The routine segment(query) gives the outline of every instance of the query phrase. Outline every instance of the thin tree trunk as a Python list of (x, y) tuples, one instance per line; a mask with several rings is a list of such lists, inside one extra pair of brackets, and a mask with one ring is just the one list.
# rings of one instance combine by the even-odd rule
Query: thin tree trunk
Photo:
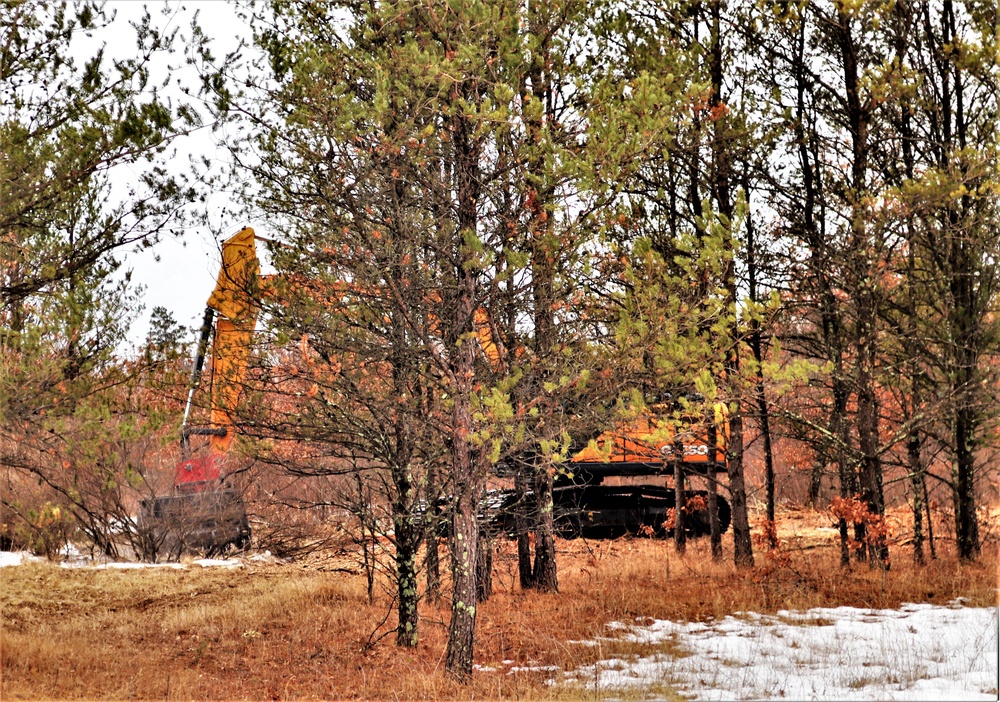
[[(736, 310), (739, 304), (739, 294), (736, 278), (736, 246), (734, 238), (725, 275), (726, 301), (734, 320), (729, 327), (729, 345), (724, 364), (730, 403), (737, 405), (729, 419), (730, 440), (728, 449), (729, 469), (729, 489), (732, 497), (733, 529), (733, 557), (738, 567), (753, 567), (753, 544), (750, 538), (750, 519), (747, 509), (746, 484), (743, 465), (743, 420), (740, 382), (740, 345), (744, 342), (736, 319)], [(712, 134), (712, 187), (719, 210), (728, 226), (732, 226), (733, 216), (731, 140), (732, 135), (722, 96), (723, 79), (722, 32), (722, 0), (711, 0), (711, 51), (709, 69), (712, 81), (712, 92), (710, 100), (714, 117), (714, 128)]]
[(477, 602), (485, 602), (492, 596), (493, 590), (492, 574), (493, 570), (493, 537), (486, 529), (480, 529), (477, 553), (477, 572), (476, 576), (477, 588)]
[[(840, 497), (844, 499), (852, 498), (856, 490), (854, 469), (848, 464), (847, 453), (850, 442), (850, 432), (847, 420), (847, 411), (849, 395), (845, 378), (843, 324), (830, 277), (831, 270), (829, 244), (823, 228), (824, 221), (820, 196), (824, 192), (820, 162), (814, 127), (807, 132), (806, 125), (810, 118), (805, 101), (812, 87), (807, 71), (806, 15), (800, 21), (793, 69), (796, 86), (796, 100), (794, 128), (800, 170), (802, 175), (802, 231), (810, 250), (809, 267), (818, 289), (816, 293), (819, 303), (823, 345), (827, 351), (827, 359), (833, 366), (831, 385), (833, 404), (827, 425), (831, 439), (832, 459), (837, 469)], [(850, 543), (849, 526), (843, 517), (837, 519), (840, 542), (841, 564), (846, 567), (850, 565)], [(813, 470), (813, 484), (817, 486), (813, 499), (818, 495), (818, 468)]]
[(910, 473), (912, 496), (912, 509), (914, 522), (913, 529), (913, 554), (914, 562), (920, 566), (925, 564), (923, 527), (922, 523), (923, 505), (922, 485), (924, 477), (921, 456), (921, 442), (917, 431), (914, 427), (909, 434), (907, 444), (908, 463)]
[(536, 526), (535, 561), (533, 573), (534, 588), (544, 592), (558, 592), (554, 529), (553, 478), (548, 469), (536, 469), (535, 489), (538, 515)]
[[(734, 538), (734, 560), (738, 567), (753, 567), (754, 561), (750, 531), (744, 472), (744, 446), (740, 367), (740, 349), (743, 339), (736, 320), (739, 297), (735, 267), (736, 251), (732, 250), (725, 274), (727, 302), (734, 320), (730, 326), (725, 365), (725, 375), (728, 386), (730, 402), (736, 406), (730, 417), (730, 437), (728, 470), (732, 504), (732, 523)], [(712, 140), (713, 162), (713, 183), (719, 211), (731, 227), (733, 218), (730, 129), (722, 98), (723, 70), (721, 28), (722, 0), (713, 0), (711, 5), (712, 21), (712, 52), (711, 69), (713, 90), (711, 98), (716, 116)]]
[[(365, 572), (367, 589), (367, 597), (370, 605), (373, 601), (374, 579), (375, 566), (374, 545), (377, 537), (374, 528), (369, 529), (369, 522), (371, 518), (370, 503), (366, 496), (361, 476), (357, 472), (355, 475), (358, 498), (358, 514), (360, 529), (360, 540), (362, 548), (363, 566)], [(369, 543), (369, 532), (371, 536), (371, 543)]]
[(931, 508), (926, 481), (926, 473), (921, 476), (922, 485), (923, 501), (926, 513), (927, 521), (928, 543), (931, 559), (936, 561), (936, 550), (933, 529), (933, 522)]
[[(920, 391), (921, 377), (916, 351), (909, 351), (903, 362), (909, 383), (909, 392), (903, 403), (905, 410), (904, 420), (910, 424), (907, 439), (907, 458), (912, 496), (913, 532), (913, 558), (916, 565), (921, 566), (925, 564), (923, 523), (923, 490), (924, 470), (921, 454), (921, 442), (919, 430), (914, 423), (921, 404)], [(917, 241), (913, 220), (906, 222), (907, 242), (906, 296), (904, 348), (909, 349), (917, 344), (918, 308), (916, 291), (917, 281), (915, 248)], [(903, 174), (905, 181), (912, 181), (915, 173), (914, 139), (911, 118), (912, 107), (909, 98), (904, 94), (901, 98), (899, 130), (903, 157)], [(895, 53), (894, 69), (902, 75), (902, 71), (910, 41), (913, 18), (910, 5), (904, 2), (896, 4), (894, 17), (897, 25), (893, 28)]]
[(439, 485), (439, 476), (437, 466), (431, 465), (427, 474), (425, 495), (426, 507), (424, 531), (425, 555), (424, 563), (427, 595), (431, 600), (437, 600), (440, 596), (441, 582), (439, 548), (439, 527), (440, 517), (437, 504), (440, 490)]
[[(551, 33), (548, 13), (552, 10), (546, 3), (530, 0), (527, 4), (527, 23), (529, 34), (538, 41), (532, 49), (531, 61), (522, 86), (522, 93), (541, 108), (526, 117), (527, 187), (528, 232), (530, 239), (531, 282), (533, 299), (534, 344), (538, 363), (536, 391), (540, 393), (550, 371), (547, 366), (552, 363), (556, 344), (556, 333), (554, 312), (556, 273), (559, 243), (554, 231), (554, 186), (547, 159), (546, 129), (554, 119), (552, 112), (553, 90), (548, 69)], [(532, 573), (533, 586), (544, 591), (556, 591), (558, 587), (552, 496), (553, 478), (548, 460), (539, 455), (534, 455), (534, 482), (537, 511), (535, 526), (535, 561)]]
[(685, 472), (683, 462), (683, 446), (678, 453), (675, 445), (675, 455), (677, 459), (674, 466), (675, 500), (675, 514), (673, 536), (675, 549), (678, 554), (684, 554), (686, 550), (685, 508), (686, 500)]
[(522, 590), (532, 589), (535, 585), (532, 563), (532, 556), (530, 540), (530, 528), (531, 520), (528, 513), (528, 491), (526, 487), (527, 479), (525, 465), (518, 465), (515, 474), (515, 521), (517, 538), (519, 584)]
[[(752, 316), (751, 323), (750, 346), (756, 362), (755, 392), (761, 433), (763, 441), (765, 468), (766, 518), (773, 526), (775, 520), (775, 482), (773, 453), (767, 400), (765, 390), (765, 381), (763, 371), (763, 344), (761, 326), (758, 316)], [(758, 266), (756, 240), (753, 219), (749, 211), (746, 217), (747, 245), (748, 294), (752, 303), (759, 303), (757, 280)], [(773, 548), (777, 547), (775, 532), (772, 528), (769, 532), (769, 546)], [(817, 488), (815, 496), (810, 485), (810, 497), (814, 504), (819, 492)], [(744, 179), (744, 190), (749, 193), (749, 187)]]
[(721, 527), (719, 518), (717, 473), (716, 469), (718, 465), (718, 430), (715, 418), (715, 407), (711, 406), (706, 412), (707, 430), (707, 445), (708, 451), (706, 467), (706, 484), (707, 488), (710, 536), (710, 544), (713, 561), (721, 561), (723, 557), (721, 531)]
[[(855, 324), (857, 400), (857, 426), (860, 454), (860, 484), (862, 498), (872, 518), (884, 518), (884, 501), (882, 483), (882, 464), (879, 452), (878, 401), (876, 383), (878, 344), (877, 316), (878, 312), (877, 279), (872, 261), (872, 247), (866, 223), (868, 215), (864, 203), (867, 186), (869, 146), (868, 141), (869, 107), (862, 103), (857, 47), (853, 33), (853, 20), (843, 7), (837, 7), (836, 35), (842, 61), (848, 124), (852, 143), (851, 175), (848, 196), (851, 209), (852, 265), (856, 288), (854, 296), (857, 315)], [(859, 541), (868, 546), (867, 553), (870, 564), (885, 569), (889, 567), (888, 545), (883, 528), (879, 528)]]

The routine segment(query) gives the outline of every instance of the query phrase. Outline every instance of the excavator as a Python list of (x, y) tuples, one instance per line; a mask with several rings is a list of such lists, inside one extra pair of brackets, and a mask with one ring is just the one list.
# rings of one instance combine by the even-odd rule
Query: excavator
[[(261, 294), (271, 287), (267, 276), (261, 276), (254, 229), (245, 227), (222, 243), (222, 263), (215, 288), (208, 300), (190, 378), (181, 431), (181, 459), (175, 470), (171, 495), (143, 500), (140, 507), (138, 523), (146, 551), (154, 556), (165, 551), (177, 555), (187, 547), (215, 554), (229, 547), (244, 548), (251, 537), (245, 506), (237, 491), (227, 484), (227, 456), (235, 433), (233, 416), (247, 369)], [(573, 452), (553, 489), (556, 531), (567, 537), (611, 538), (625, 534), (665, 535), (676, 500), (676, 489), (664, 485), (627, 483), (637, 476), (671, 478), (680, 466), (685, 475), (713, 476), (727, 470), (728, 415), (724, 404), (714, 404), (714, 422), (705, 422), (703, 416), (682, 416), (678, 403), (660, 402), (633, 419), (620, 422)], [(530, 501), (508, 489), (492, 493), (489, 525), (512, 535), (521, 505)], [(209, 426), (189, 426), (194, 395), (199, 386), (210, 339), (213, 359)], [(709, 533), (706, 491), (685, 492), (684, 529), (694, 536)], [(480, 308), (475, 317), (479, 347), (487, 361), (497, 368), (500, 353), (491, 335), (488, 314)], [(717, 496), (720, 534), (728, 528), (731, 513), (727, 501)], [(207, 451), (192, 452), (191, 437), (208, 437)], [(616, 484), (603, 484), (610, 477)]]
[[(676, 519), (677, 486), (629, 482), (636, 477), (675, 479), (680, 471), (684, 476), (699, 475), (714, 481), (716, 473), (727, 472), (728, 408), (718, 402), (708, 410), (714, 416), (708, 422), (703, 414), (682, 413), (680, 402), (665, 397), (663, 402), (652, 404), (636, 418), (622, 421), (573, 454), (553, 487), (554, 518), (557, 531), (565, 537), (613, 538), (627, 533), (662, 537), (671, 534)], [(708, 491), (684, 490), (681, 520), (685, 532), (692, 537), (711, 533)], [(721, 495), (716, 495), (719, 534), (726, 532), (731, 519), (731, 507)], [(691, 396), (691, 406), (701, 408), (701, 397)], [(616, 484), (604, 484), (610, 477)], [(680, 419), (666, 419), (679, 414)]]
[[(716, 485), (716, 474), (728, 472), (727, 453), (729, 429), (728, 407), (719, 401), (707, 408), (700, 393), (689, 393), (682, 397), (664, 396), (633, 418), (621, 421), (592, 440), (575, 447), (569, 460), (562, 465), (553, 484), (553, 514), (556, 531), (563, 537), (614, 538), (627, 534), (669, 536), (676, 521), (676, 486), (628, 482), (637, 477), (675, 479), (677, 475), (706, 477), (710, 485)], [(508, 489), (489, 492), (480, 520), (494, 531), (514, 536), (519, 516), (531, 524), (535, 508), (533, 493), (520, 494)], [(697, 537), (711, 534), (710, 492), (684, 490), (681, 520), (686, 534)], [(483, 358), (494, 369), (502, 368), (501, 349), (495, 344), (487, 311), (479, 308), (475, 315), (476, 335)], [(723, 496), (715, 494), (719, 533), (725, 533), (731, 522), (731, 507)], [(499, 474), (512, 477), (513, 469), (501, 464)]]
[[(147, 558), (155, 560), (157, 554), (166, 552), (176, 558), (184, 549), (196, 549), (212, 555), (233, 547), (241, 549), (250, 544), (251, 532), (245, 506), (238, 491), (228, 484), (227, 457), (235, 433), (232, 413), (236, 407), (248, 364), (252, 338), (259, 309), (258, 300), (262, 281), (253, 228), (245, 227), (222, 243), (222, 261), (215, 288), (208, 299), (189, 381), (188, 394), (183, 416), (180, 442), (182, 458), (175, 468), (171, 494), (142, 500), (138, 516), (140, 542)], [(199, 388), (210, 338), (212, 343), (211, 415), (208, 426), (189, 426), (195, 391)], [(208, 447), (197, 455), (192, 452), (191, 439), (194, 435), (208, 437)]]
[[(614, 538), (628, 534), (661, 537), (670, 535), (676, 520), (677, 484), (666, 485), (679, 475), (704, 477), (715, 486), (716, 474), (728, 471), (726, 452), (729, 436), (728, 408), (722, 402), (706, 408), (700, 395), (692, 393), (682, 400), (668, 396), (650, 405), (634, 418), (621, 420), (582, 446), (578, 442), (571, 451), (569, 459), (561, 464), (553, 483), (553, 513), (555, 530), (563, 537)], [(494, 530), (514, 536), (519, 516), (531, 524), (535, 507), (533, 493), (519, 494), (511, 490), (500, 490), (490, 495), (487, 520)], [(684, 489), (682, 493), (683, 505), (681, 519), (686, 535), (697, 537), (711, 534), (710, 496), (708, 491)], [(715, 494), (719, 534), (729, 529), (732, 508), (722, 495)], [(661, 484), (635, 483), (634, 478), (657, 478)], [(501, 473), (509, 476), (513, 471), (501, 469)]]

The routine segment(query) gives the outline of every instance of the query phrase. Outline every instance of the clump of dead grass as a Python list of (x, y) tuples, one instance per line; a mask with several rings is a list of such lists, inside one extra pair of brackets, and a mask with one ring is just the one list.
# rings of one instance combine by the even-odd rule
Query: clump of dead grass
[[(842, 570), (835, 541), (818, 539), (829, 521), (824, 515), (804, 513), (779, 521), (780, 552), (757, 551), (757, 568), (736, 570), (728, 550), (722, 562), (713, 562), (705, 540), (690, 543), (686, 555), (678, 556), (669, 542), (642, 539), (559, 541), (560, 593), (522, 592), (516, 585), (516, 554), (512, 543), (497, 543), (494, 597), (479, 607), (476, 662), (479, 669), (470, 685), (461, 686), (443, 673), (448, 601), (423, 602), (419, 647), (406, 651), (393, 645), (392, 599), (386, 586), (369, 604), (364, 576), (316, 557), (303, 565), (251, 565), (238, 569), (139, 570), (133, 571), (66, 569), (44, 563), (5, 569), (1, 591), (3, 699), (332, 699), (510, 699), (600, 699), (610, 691), (548, 684), (558, 673), (614, 656), (633, 657), (650, 653), (643, 645), (614, 639), (607, 623), (666, 618), (687, 621), (720, 618), (742, 611), (770, 613), (823, 606), (896, 607), (903, 602), (945, 603), (962, 596), (974, 607), (996, 603), (996, 551), (987, 547), (979, 563), (959, 564), (943, 544), (939, 559), (923, 567), (914, 566), (901, 545), (895, 545), (893, 569), (887, 574), (859, 563)], [(676, 697), (670, 689), (613, 692), (625, 699)], [(655, 652), (676, 657), (685, 653), (662, 644)], [(598, 646), (574, 643), (599, 638)]]

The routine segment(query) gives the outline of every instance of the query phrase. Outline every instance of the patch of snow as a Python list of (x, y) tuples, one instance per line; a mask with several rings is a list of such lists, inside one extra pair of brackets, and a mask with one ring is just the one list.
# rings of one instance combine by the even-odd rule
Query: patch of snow
[(73, 564), (63, 563), (62, 567), (127, 570), (155, 568), (166, 569), (186, 569), (185, 564), (173, 562), (154, 563), (142, 562), (115, 562), (99, 563), (92, 562), (81, 564)]
[(205, 568), (212, 567), (225, 567), (227, 568), (242, 567), (243, 563), (237, 559), (216, 559), (200, 558), (192, 561), (192, 565), (197, 565)]
[(25, 563), (36, 562), (45, 560), (26, 551), (9, 552), (7, 551), (0, 551), (0, 567), (21, 565)]
[(624, 640), (651, 645), (669, 641), (691, 654), (677, 658), (663, 654), (603, 661), (566, 674), (563, 680), (610, 691), (666, 683), (683, 693), (709, 700), (747, 699), (846, 700), (994, 700), (998, 699), (998, 610), (993, 608), (965, 608), (955, 600), (946, 606), (907, 604), (897, 610), (872, 610), (847, 607), (813, 609), (805, 612), (781, 611), (774, 615), (743, 613), (708, 622), (680, 623), (658, 620), (640, 626), (614, 622), (609, 628), (624, 632)]
[(62, 558), (75, 560), (82, 559), (86, 559), (87, 555), (82, 551), (72, 542), (68, 542), (59, 550), (58, 555)]
[[(170, 562), (156, 563), (128, 561), (124, 562), (112, 562), (98, 558), (93, 558), (70, 542), (58, 551), (57, 555), (61, 560), (58, 565), (63, 568), (78, 569), (84, 568), (95, 569), (111, 569), (124, 570), (157, 568), (162, 569), (186, 569), (190, 564), (205, 568), (212, 567), (223, 567), (230, 568), (245, 566), (244, 559), (195, 559), (189, 562)], [(0, 567), (20, 565), (32, 562), (44, 562), (44, 558), (35, 556), (25, 551), (17, 552), (0, 552)], [(281, 562), (268, 552), (260, 560), (268, 560), (268, 562)], [(252, 557), (251, 560), (259, 560)]]
[(275, 556), (268, 550), (263, 553), (255, 553), (247, 559), (253, 562), (272, 563), (285, 563), (284, 559), (279, 558)]

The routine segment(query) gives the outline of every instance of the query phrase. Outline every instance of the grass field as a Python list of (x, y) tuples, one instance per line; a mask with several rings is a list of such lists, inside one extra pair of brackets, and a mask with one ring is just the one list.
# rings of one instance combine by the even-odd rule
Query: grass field
[[(405, 651), (394, 646), (391, 594), (383, 584), (369, 604), (363, 575), (342, 556), (319, 554), (296, 564), (246, 561), (240, 567), (128, 570), (60, 567), (49, 562), (0, 569), (2, 699), (569, 699), (601, 697), (609, 692), (546, 684), (554, 669), (571, 670), (614, 656), (649, 654), (640, 643), (611, 636), (610, 622), (647, 618), (700, 621), (745, 611), (772, 614), (781, 609), (848, 606), (883, 609), (909, 602), (942, 604), (963, 596), (971, 607), (997, 604), (997, 542), (990, 537), (979, 563), (959, 565), (944, 543), (939, 544), (939, 558), (921, 569), (912, 565), (908, 546), (895, 542), (892, 571), (884, 575), (863, 565), (840, 569), (829, 517), (815, 512), (789, 511), (780, 518), (781, 556), (774, 559), (758, 548), (756, 569), (739, 572), (728, 563), (712, 564), (704, 539), (691, 544), (684, 558), (676, 555), (670, 542), (635, 539), (611, 541), (559, 541), (560, 593), (523, 593), (517, 587), (513, 544), (498, 543), (493, 598), (479, 607), (475, 677), (470, 686), (459, 686), (443, 673), (448, 602), (423, 602), (419, 648)], [(677, 697), (670, 688), (644, 689), (623, 692), (624, 698)], [(600, 647), (575, 645), (574, 641), (608, 636)], [(656, 652), (683, 655), (660, 642)], [(988, 523), (983, 533), (996, 534), (995, 524)]]

